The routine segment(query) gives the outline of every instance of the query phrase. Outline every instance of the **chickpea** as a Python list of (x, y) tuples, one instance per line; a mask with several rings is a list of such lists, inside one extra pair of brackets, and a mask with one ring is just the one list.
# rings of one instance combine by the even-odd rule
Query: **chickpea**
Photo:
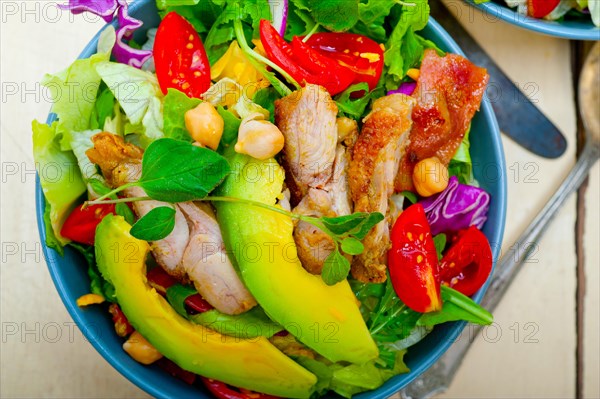
[(128, 339), (123, 345), (123, 348), (132, 358), (140, 363), (147, 365), (151, 364), (163, 357), (164, 356), (138, 332), (134, 331)]
[(235, 151), (239, 153), (246, 154), (258, 159), (262, 160), (270, 158), (274, 156), (282, 150), (284, 145), (284, 137), (280, 130), (275, 125), (268, 121), (262, 120), (263, 116), (257, 113), (254, 113), (243, 119), (238, 132), (238, 140), (235, 146)]
[(185, 125), (192, 138), (199, 143), (214, 150), (218, 148), (224, 129), (224, 120), (218, 113), (213, 105), (208, 102), (202, 102), (195, 108), (190, 110), (185, 113)]
[(417, 163), (414, 169), (412, 179), (418, 194), (424, 197), (428, 197), (445, 190), (448, 185), (449, 177), (447, 167), (441, 163), (437, 157), (432, 157), (421, 160)]

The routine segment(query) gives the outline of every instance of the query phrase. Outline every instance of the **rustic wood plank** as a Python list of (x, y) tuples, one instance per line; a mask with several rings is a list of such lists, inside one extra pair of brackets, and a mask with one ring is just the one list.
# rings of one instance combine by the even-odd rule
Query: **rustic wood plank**
[[(572, 397), (575, 393), (575, 313), (576, 261), (574, 241), (575, 197), (568, 201), (547, 232), (532, 260), (538, 262), (526, 264), (495, 313), (497, 328), (489, 330), (488, 337), (480, 337), (473, 346), (449, 391), (441, 396), (445, 398), (532, 397)], [(508, 214), (503, 253), (507, 252), (512, 243), (556, 189), (574, 162), (576, 125), (570, 67), (568, 42), (534, 34), (503, 23), (486, 20), (481, 14), (456, 1), (449, 1), (458, 12), (465, 26), (521, 88), (528, 87), (536, 103), (564, 133), (570, 145), (566, 154), (558, 160), (544, 160), (529, 153), (503, 136), (508, 168)]]
[(586, 214), (583, 239), (585, 278), (586, 285), (583, 305), (583, 354), (582, 358), (583, 364), (583, 382), (582, 397), (591, 399), (600, 398), (600, 318), (598, 314), (600, 307), (600, 252), (599, 248), (600, 226), (600, 207), (597, 202), (600, 197), (600, 164), (596, 164), (590, 173), (588, 185), (585, 196), (585, 210)]

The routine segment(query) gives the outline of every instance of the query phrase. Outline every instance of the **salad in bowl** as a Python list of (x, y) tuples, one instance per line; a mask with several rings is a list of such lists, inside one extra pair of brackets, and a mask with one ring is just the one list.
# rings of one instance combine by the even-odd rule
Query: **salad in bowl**
[(468, 0), (473, 4), (491, 16), (533, 31), (553, 36), (579, 40), (600, 40), (600, 2), (593, 0)]
[(477, 304), (493, 267), (504, 224), (504, 184), (497, 126), (484, 97), (488, 73), (463, 57), (430, 18), (427, 1), (378, 3), (297, 1), (283, 2), (220, 0), (139, 2), (74, 0), (64, 7), (75, 13), (92, 12), (113, 22), (100, 32), (83, 56), (61, 73), (45, 76), (44, 83), (56, 97), (48, 123), (33, 122), (34, 153), (39, 175), (38, 215), (50, 271), (67, 308), (88, 337), (90, 325), (102, 328), (90, 341), (118, 370), (154, 396), (189, 396), (207, 391), (219, 398), (317, 397), (328, 395), (385, 397), (401, 387), (434, 362), (468, 322), (490, 325), (493, 316)]

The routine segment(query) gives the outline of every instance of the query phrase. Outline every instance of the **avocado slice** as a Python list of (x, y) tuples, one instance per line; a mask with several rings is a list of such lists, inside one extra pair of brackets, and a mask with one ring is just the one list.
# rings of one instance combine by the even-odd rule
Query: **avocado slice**
[[(293, 237), (293, 224), (290, 217), (265, 209), (235, 202), (215, 202), (217, 216), (228, 251), (234, 254), (235, 263), (246, 286), (269, 316), (280, 324), (300, 341), (332, 362), (343, 361), (361, 364), (378, 357), (378, 349), (370, 334), (360, 313), (357, 300), (346, 280), (332, 286), (326, 285), (320, 276), (313, 275), (304, 270), (298, 258)], [(254, 200), (273, 205), (281, 195), (285, 172), (273, 158), (263, 161), (229, 151), (226, 155), (233, 171), (217, 190), (217, 195)]]
[(147, 242), (135, 238), (129, 234), (131, 226), (120, 216), (109, 215), (102, 220), (96, 231), (96, 252), (98, 267), (104, 278), (114, 285), (119, 305), (133, 327), (161, 353), (184, 369), (235, 386), (276, 396), (295, 398), (309, 398), (317, 380), (315, 376), (278, 350), (264, 336), (249, 340), (225, 336), (205, 327), (191, 323), (179, 315), (147, 282), (145, 261), (150, 248)]

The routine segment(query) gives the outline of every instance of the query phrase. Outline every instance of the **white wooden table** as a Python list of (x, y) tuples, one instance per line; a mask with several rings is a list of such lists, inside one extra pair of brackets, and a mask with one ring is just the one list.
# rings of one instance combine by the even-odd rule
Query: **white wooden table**
[[(35, 221), (34, 188), (35, 179), (30, 126), (33, 117), (44, 121), (50, 106), (48, 96), (38, 83), (45, 72), (56, 72), (69, 65), (103, 22), (92, 16), (74, 16), (58, 11), (52, 1), (17, 2), (0, 0), (1, 146), (1, 258), (0, 281), (2, 338), (1, 342), (0, 397), (148, 397), (109, 366), (85, 340), (68, 315), (53, 286), (42, 255)], [(539, 245), (539, 249), (522, 272), (495, 313), (497, 329), (475, 343), (450, 390), (441, 397), (448, 398), (574, 397), (577, 392), (588, 398), (600, 398), (599, 377), (599, 225), (599, 168), (596, 164), (586, 191), (581, 194), (578, 208), (575, 195), (568, 201)], [(558, 186), (575, 160), (577, 120), (571, 69), (571, 45), (568, 41), (541, 36), (498, 22), (485, 21), (479, 13), (461, 5), (461, 21), (519, 86), (536, 88), (528, 93), (568, 138), (569, 150), (558, 160), (547, 160), (534, 156), (503, 136), (508, 168), (508, 215), (504, 245), (504, 253)], [(583, 329), (576, 329), (576, 312), (583, 312)], [(585, 298), (577, 304), (576, 289), (585, 289)], [(578, 261), (585, 270), (585, 280), (576, 275)], [(584, 350), (582, 359), (576, 359), (577, 344)]]

